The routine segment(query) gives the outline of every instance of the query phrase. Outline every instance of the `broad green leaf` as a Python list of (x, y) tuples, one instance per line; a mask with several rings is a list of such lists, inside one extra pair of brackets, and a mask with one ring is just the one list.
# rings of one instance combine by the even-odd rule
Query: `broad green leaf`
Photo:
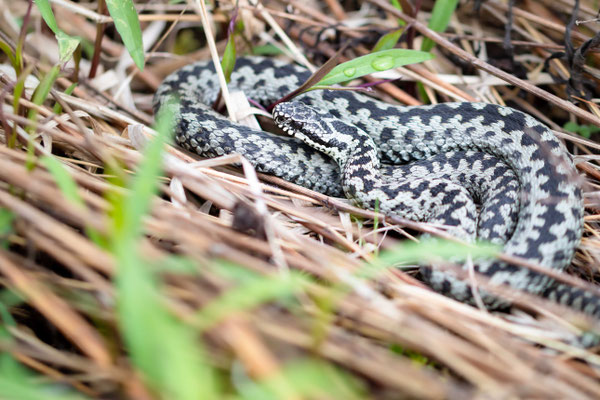
[(401, 36), (404, 29), (399, 29), (382, 36), (378, 41), (374, 47), (372, 52), (375, 52), (392, 49), (394, 48)]
[(358, 78), (373, 73), (387, 70), (399, 67), (404, 65), (422, 62), (433, 58), (432, 54), (421, 51), (402, 49), (390, 49), (362, 56), (344, 63), (338, 65), (331, 70), (322, 80), (318, 82), (317, 86), (328, 86)]
[(139, 20), (132, 0), (106, 0), (106, 5), (110, 14), (114, 21), (115, 27), (122, 39), (124, 44), (135, 63), (140, 70), (143, 70), (145, 61), (143, 48), (142, 35)]
[[(449, 24), (452, 15), (458, 3), (458, 0), (436, 0), (428, 26), (431, 29), (437, 32), (443, 32)], [(430, 38), (425, 38), (420, 49), (423, 51), (429, 51), (433, 48), (435, 43)]]
[(58, 31), (56, 34), (57, 39), (59, 48), (59, 55), (60, 63), (66, 63), (71, 57), (74, 52), (80, 44), (80, 39), (72, 37), (66, 34), (62, 31)]
[(50, 4), (48, 0), (34, 0), (39, 10), (42, 17), (50, 29), (56, 34), (59, 32), (59, 29), (55, 18)]
[(48, 26), (54, 33), (58, 42), (59, 48), (59, 58), (61, 63), (67, 62), (81, 41), (68, 35), (59, 29), (50, 4), (48, 0), (35, 0), (36, 3), (44, 20)]

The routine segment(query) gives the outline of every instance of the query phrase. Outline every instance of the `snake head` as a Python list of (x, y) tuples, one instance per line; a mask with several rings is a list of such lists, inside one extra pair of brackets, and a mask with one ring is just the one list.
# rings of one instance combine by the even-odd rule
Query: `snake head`
[(295, 137), (311, 147), (331, 157), (340, 165), (345, 165), (350, 154), (356, 149), (363, 151), (367, 149), (365, 145), (370, 148), (376, 147), (367, 134), (356, 127), (329, 114), (320, 112), (301, 102), (293, 101), (280, 103), (273, 108), (273, 120), (286, 134)]
[(321, 136), (325, 133), (320, 125), (321, 118), (316, 110), (302, 103), (296, 101), (280, 103), (273, 108), (273, 118), (276, 124), (287, 134), (291, 136), (295, 136), (304, 141), (304, 134), (309, 138)]

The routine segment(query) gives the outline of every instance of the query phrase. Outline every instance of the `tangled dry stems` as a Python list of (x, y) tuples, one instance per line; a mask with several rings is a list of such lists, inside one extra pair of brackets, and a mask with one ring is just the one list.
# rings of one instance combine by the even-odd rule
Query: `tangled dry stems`
[[(217, 260), (225, 260), (266, 277), (297, 270), (316, 278), (297, 295), (293, 310), (271, 303), (234, 311), (205, 335), (213, 364), (226, 372), (237, 359), (250, 377), (259, 381), (276, 373), (291, 358), (313, 354), (353, 374), (368, 385), (370, 396), (377, 397), (462, 398), (469, 397), (597, 398), (600, 394), (599, 355), (563, 344), (559, 339), (578, 333), (575, 324), (593, 323), (550, 303), (504, 288), (495, 289), (516, 302), (512, 313), (491, 314), (437, 295), (400, 269), (386, 269), (365, 280), (354, 275), (364, 264), (410, 235), (402, 229), (442, 234), (436, 227), (378, 216), (272, 177), (255, 177), (250, 171), (230, 167), (238, 158), (202, 161), (171, 146), (165, 165), (165, 179), (144, 224), (141, 252), (151, 260), (165, 260), (173, 253), (194, 261), (196, 273), (193, 277), (170, 272), (162, 273), (164, 301), (179, 319), (191, 322), (196, 311), (237, 285), (209, 268)], [(118, 91), (128, 96), (113, 96), (108, 88), (97, 90), (102, 80), (82, 81), (71, 97), (60, 92), (71, 83), (64, 77), (58, 81), (55, 95), (65, 106), (62, 115), (53, 115), (50, 104), (39, 107), (35, 155), (55, 154), (67, 168), (86, 207), (78, 207), (66, 200), (50, 173), (40, 164), (28, 171), (25, 147), (0, 147), (0, 206), (16, 216), (8, 247), (0, 250), (1, 285), (22, 294), (27, 306), (12, 309), (22, 322), (9, 330), (15, 342), (8, 349), (17, 360), (54, 381), (66, 382), (89, 397), (118, 392), (141, 399), (149, 392), (120, 348), (115, 313), (115, 289), (111, 281), (116, 267), (112, 254), (92, 242), (85, 231), (92, 228), (101, 234), (110, 233), (108, 191), (127, 191), (106, 178), (104, 166), (117, 162), (134, 172), (140, 160), (140, 149), (151, 134), (150, 95), (165, 74), (193, 60), (210, 56), (204, 47), (182, 58), (150, 54), (146, 70), (111, 69), (110, 57), (127, 58), (121, 45), (105, 36), (101, 46), (106, 56), (100, 77), (119, 77)], [(584, 101), (580, 107), (564, 99), (564, 86), (551, 84), (539, 67), (545, 57), (558, 46), (566, 27), (542, 15), (566, 16), (573, 6), (571, 1), (538, 2), (534, 11), (515, 8), (514, 29), (522, 40), (512, 43), (531, 50), (517, 52), (530, 69), (529, 80), (522, 80), (491, 65), (472, 52), (474, 41), (489, 43), (500, 40), (501, 29), (475, 24), (473, 15), (461, 12), (451, 25), (454, 34), (440, 35), (380, 0), (369, 0), (388, 13), (378, 24), (393, 28), (392, 14), (411, 24), (415, 30), (437, 42), (438, 63), (405, 67), (398, 72), (406, 79), (422, 81), (431, 99), (512, 101), (559, 131), (561, 127), (531, 104), (546, 102), (562, 110), (556, 114), (600, 125), (600, 114), (594, 102)], [(293, 0), (265, 2), (262, 11), (242, 4), (244, 23), (261, 40), (266, 40), (265, 12), (281, 24), (294, 21), (286, 31), (294, 43), (304, 42), (311, 52), (329, 57), (337, 51), (331, 42), (302, 31), (308, 26), (320, 29), (360, 18), (347, 13), (336, 0), (326, 2), (336, 16)], [(586, 195), (586, 233), (572, 269), (591, 278), (597, 273), (598, 236), (597, 143), (564, 133), (560, 136), (574, 148)], [(93, 40), (96, 28), (75, 9), (57, 5), (54, 9), (59, 19), (72, 21), (68, 32)], [(141, 21), (199, 21), (197, 14), (180, 14), (180, 6), (142, 14)], [(265, 238), (231, 229), (241, 209), (266, 227)], [(390, 82), (377, 86), (380, 96), (409, 104), (421, 104), (419, 99)], [(43, 72), (54, 49), (32, 45), (26, 48), (27, 63), (36, 63)], [(3, 120), (18, 131), (23, 144), (27, 143), (27, 119), (4, 108)], [(497, 24), (505, 24), (503, 3), (488, 0), (482, 7)], [(457, 56), (485, 73), (457, 76), (450, 55)], [(598, 32), (596, 26), (588, 25), (571, 36), (579, 44)], [(0, 2), (0, 8), (20, 17), (24, 11), (23, 4)], [(361, 39), (364, 30), (340, 27), (348, 39)], [(428, 357), (427, 368), (411, 360), (410, 350)], [(1, 81), (5, 105), (12, 104), (8, 80)], [(215, 22), (227, 22), (227, 6), (212, 15)], [(49, 329), (61, 332), (58, 340), (39, 340)], [(352, 50), (354, 56), (368, 52), (368, 46), (359, 43)], [(594, 291), (593, 284), (571, 277), (571, 282)], [(49, 36), (36, 31), (28, 40), (49, 40)], [(595, 14), (584, 1), (581, 18)], [(333, 299), (332, 311), (322, 308), (322, 299)], [(298, 13), (289, 15), (282, 6), (292, 4)], [(133, 79), (131, 85), (121, 83), (129, 70)], [(21, 98), (23, 109), (38, 107)], [(15, 33), (0, 23), (6, 38)], [(108, 335), (98, 328), (109, 327), (117, 336)], [(42, 315), (43, 323), (30, 318), (32, 314)], [(568, 75), (560, 63), (552, 67)], [(389, 350), (399, 345), (404, 351)], [(460, 39), (460, 46), (448, 39)], [(216, 46), (223, 51), (224, 40)]]

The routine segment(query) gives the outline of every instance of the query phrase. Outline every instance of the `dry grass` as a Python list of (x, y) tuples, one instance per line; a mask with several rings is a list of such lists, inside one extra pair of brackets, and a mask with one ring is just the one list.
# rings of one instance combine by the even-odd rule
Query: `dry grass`
[[(435, 227), (379, 216), (272, 177), (254, 175), (250, 168), (232, 169), (236, 156), (202, 162), (172, 146), (168, 151), (160, 196), (153, 199), (151, 212), (144, 220), (140, 250), (150, 265), (167, 264), (175, 253), (192, 265), (185, 273), (162, 269), (160, 299), (177, 318), (200, 332), (194, 318), (201, 309), (232, 292), (244, 293), (243, 280), (220, 272), (224, 265), (236, 264), (240, 270), (277, 280), (296, 270), (309, 279), (282, 299), (245, 299), (236, 303), (197, 338), (207, 350), (207, 360), (225, 383), (223, 393), (235, 394), (241, 382), (263, 382), (286, 371), (286, 366), (298, 360), (320, 360), (347, 374), (361, 389), (350, 391), (353, 396), (377, 398), (600, 398), (600, 359), (595, 349), (583, 350), (564, 344), (583, 328), (599, 324), (546, 301), (504, 288), (493, 289), (515, 301), (512, 313), (489, 313), (437, 295), (401, 269), (382, 268), (367, 279), (355, 275), (365, 264), (391, 252), (400, 259), (410, 246), (396, 247), (412, 237), (402, 229), (441, 234)], [(22, 98), (20, 113), (12, 113), (12, 78), (2, 78), (3, 127), (17, 130), (21, 142), (13, 148), (6, 146), (7, 131), (0, 132), (0, 207), (15, 216), (0, 253), (0, 300), (16, 321), (10, 325), (3, 313), (3, 350), (48, 381), (64, 383), (87, 397), (152, 399), (153, 393), (124, 350), (113, 277), (118, 264), (112, 251), (90, 240), (90, 229), (102, 236), (111, 233), (109, 193), (125, 193), (129, 190), (116, 185), (105, 165), (120, 165), (133, 172), (141, 160), (140, 148), (152, 133), (151, 95), (167, 72), (210, 55), (198, 30), (194, 31), (191, 53), (184, 56), (171, 55), (172, 48), (190, 46), (183, 33), (201, 23), (193, 7), (166, 5), (166, 0), (139, 7), (148, 45), (163, 45), (146, 53), (148, 62), (143, 72), (134, 68), (116, 36), (104, 36), (97, 79), (86, 79), (90, 64), (82, 61), (81, 80), (72, 95), (62, 93), (71, 83), (67, 70), (57, 82), (53, 96), (63, 104), (63, 113), (54, 115), (51, 100), (39, 107)], [(321, 60), (336, 53), (335, 26), (343, 41), (355, 41), (345, 56), (352, 58), (370, 51), (369, 30), (394, 30), (397, 17), (411, 24), (415, 31), (436, 41), (436, 61), (400, 69), (404, 83), (378, 85), (377, 94), (386, 100), (415, 105), (422, 103), (409, 81), (421, 81), (431, 101), (461, 100), (506, 103), (523, 109), (553, 127), (575, 155), (586, 197), (585, 234), (567, 281), (597, 292), (593, 282), (598, 263), (598, 143), (561, 130), (567, 120), (600, 125), (600, 111), (594, 101), (584, 100), (577, 105), (567, 99), (564, 84), (555, 84), (542, 67), (545, 58), (562, 47), (574, 0), (524, 1), (514, 10), (513, 43), (516, 61), (526, 67), (528, 79), (522, 80), (487, 63), (486, 51), (501, 48), (507, 6), (497, 0), (484, 1), (479, 18), (467, 3), (452, 19), (448, 34), (438, 34), (380, 0), (369, 0), (358, 13), (337, 0), (310, 3), (272, 0), (258, 9), (240, 2), (246, 40), (238, 40), (238, 52), (269, 41), (281, 45), (268, 21), (281, 25), (303, 55)], [(27, 155), (28, 125), (24, 110), (39, 109), (34, 155), (54, 154), (68, 170), (85, 205), (71, 203), (39, 160)], [(30, 22), (33, 30), (26, 39), (25, 62), (44, 74), (56, 60), (57, 49), (34, 6)], [(69, 2), (56, 3), (54, 10), (62, 30), (95, 41), (96, 25)], [(17, 43), (12, 21), (26, 14), (27, 1), (0, 1), (2, 40)], [(233, 7), (220, 1), (221, 9), (212, 11), (219, 52), (224, 48), (223, 32)], [(594, 22), (580, 25), (571, 36), (576, 48), (599, 31)], [(265, 226), (265, 237), (231, 229), (234, 221)], [(579, 20), (595, 17), (595, 1), (582, 1)], [(556, 59), (549, 64), (553, 73), (568, 79), (570, 70)], [(281, 397), (312, 398), (288, 387), (275, 390)], [(597, 85), (597, 70), (586, 65), (587, 78)], [(465, 76), (457, 66), (460, 62), (473, 67)], [(348, 383), (330, 380), (332, 392)], [(22, 300), (10, 300), (9, 291), (17, 292)], [(426, 21), (427, 12), (420, 12), (417, 21)], [(293, 5), (295, 12), (290, 15), (284, 6)], [(596, 63), (597, 52), (587, 56)], [(176, 25), (162, 38), (170, 24)]]

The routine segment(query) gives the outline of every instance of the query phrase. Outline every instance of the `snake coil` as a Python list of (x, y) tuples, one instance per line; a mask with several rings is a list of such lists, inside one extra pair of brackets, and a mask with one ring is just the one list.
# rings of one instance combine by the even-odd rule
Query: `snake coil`
[[(235, 153), (245, 156), (258, 170), (331, 196), (341, 196), (345, 193), (363, 206), (373, 208), (377, 202), (381, 210), (416, 220), (440, 222), (455, 227), (454, 232), (468, 239), (479, 238), (502, 244), (506, 254), (524, 258), (549, 269), (563, 270), (569, 265), (582, 234), (583, 202), (576, 171), (565, 149), (549, 129), (529, 115), (510, 108), (491, 104), (465, 102), (413, 107), (390, 105), (355, 92), (341, 91), (311, 91), (296, 98), (294, 103), (282, 103), (274, 113), (276, 121), (294, 137), (276, 135), (233, 123), (210, 108), (220, 91), (211, 61), (205, 61), (186, 66), (165, 79), (155, 95), (155, 111), (173, 96), (177, 97), (175, 137), (180, 146), (205, 157), (212, 157)], [(303, 68), (279, 61), (260, 57), (239, 58), (229, 86), (244, 91), (249, 98), (267, 105), (284, 96), (307, 79), (310, 74)], [(584, 291), (555, 281), (544, 275), (525, 268), (495, 260), (478, 263), (475, 270), (489, 277), (491, 284), (503, 284), (547, 297), (590, 314), (600, 315), (600, 299)], [(471, 301), (472, 294), (467, 284), (449, 274), (433, 269), (423, 269), (423, 276), (435, 290), (462, 301)], [(506, 305), (493, 296), (484, 294), (483, 299), (490, 308)]]

